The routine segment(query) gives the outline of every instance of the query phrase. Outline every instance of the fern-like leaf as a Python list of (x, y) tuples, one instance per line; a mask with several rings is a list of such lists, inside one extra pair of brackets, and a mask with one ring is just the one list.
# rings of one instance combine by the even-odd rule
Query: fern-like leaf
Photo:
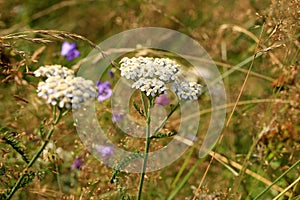
[(137, 112), (143, 117), (145, 117), (143, 110), (141, 110), (139, 106), (138, 106), (136, 102), (133, 102), (133, 105)]
[(4, 136), (1, 138), (8, 144), (16, 151), (21, 155), (24, 161), (28, 164), (30, 161), (26, 153), (25, 152), (24, 148), (22, 147), (20, 142), (15, 139), (12, 133), (12, 132), (5, 131)]
[(164, 138), (171, 137), (177, 134), (177, 132), (169, 132), (167, 133), (161, 133), (151, 136), (150, 139), (159, 138)]

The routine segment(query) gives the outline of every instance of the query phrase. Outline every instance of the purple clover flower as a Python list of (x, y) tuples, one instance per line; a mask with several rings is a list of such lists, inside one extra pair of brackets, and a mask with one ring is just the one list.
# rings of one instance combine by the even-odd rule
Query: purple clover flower
[(124, 114), (120, 113), (113, 113), (112, 116), (112, 122), (115, 123), (121, 120), (124, 116)]
[(70, 43), (66, 41), (64, 42), (63, 42), (61, 51), (61, 55), (66, 57), (68, 61), (69, 60), (70, 61), (74, 59), (79, 56), (80, 56), (80, 53), (78, 49), (77, 50), (77, 45), (74, 41), (74, 43)]
[(102, 82), (98, 81), (97, 84), (99, 97), (98, 95), (98, 101), (100, 102), (105, 100), (111, 97), (112, 95), (112, 91), (110, 85), (110, 83), (108, 81), (104, 82)]
[(83, 164), (84, 164), (82, 159), (79, 157), (77, 157), (73, 162), (73, 164), (71, 166), (72, 169), (80, 169)]
[(97, 151), (102, 157), (104, 161), (107, 161), (110, 157), (114, 155), (114, 148), (115, 147), (111, 146), (98, 145), (95, 147)]
[(166, 94), (162, 94), (155, 99), (155, 103), (163, 106), (168, 105), (170, 104), (170, 100)]

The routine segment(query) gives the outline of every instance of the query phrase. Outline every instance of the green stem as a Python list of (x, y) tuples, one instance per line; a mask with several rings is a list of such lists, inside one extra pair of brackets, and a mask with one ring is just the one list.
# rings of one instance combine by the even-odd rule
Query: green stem
[[(138, 196), (138, 200), (141, 200), (143, 184), (144, 183), (144, 179), (147, 165), (149, 149), (150, 149), (150, 143), (151, 139), (150, 136), (150, 132), (151, 114), (152, 100), (150, 99), (148, 99), (148, 104), (147, 119), (147, 124), (146, 141), (144, 155), (143, 166), (142, 164), (142, 169), (139, 186)], [(144, 111), (146, 107), (142, 96), (143, 106), (144, 104)]]
[(180, 106), (179, 101), (176, 106), (174, 106), (170, 112), (164, 119), (156, 130), (155, 130), (153, 135), (156, 135), (161, 129), (165, 124), (166, 122), (171, 116), (179, 106), (179, 104)]
[[(151, 109), (153, 105), (153, 99), (149, 98), (148, 99), (148, 106), (146, 118), (147, 124), (146, 142), (145, 146), (144, 157), (142, 168), (142, 169), (139, 186), (138, 196), (138, 200), (141, 200), (143, 184), (147, 165), (149, 149), (150, 149), (150, 143), (152, 138), (150, 136), (150, 132), (151, 114)], [(156, 135), (159, 131), (165, 124), (166, 122), (179, 106), (179, 102), (177, 105), (173, 107), (170, 113), (164, 119), (156, 130), (155, 130), (153, 135)], [(146, 104), (142, 93), (141, 92), (141, 97), (144, 110), (144, 113), (146, 110)]]
[[(24, 169), (22, 174), (19, 178), (17, 182), (15, 184), (6, 198), (7, 200), (11, 199), (15, 192), (19, 189), (20, 185), (26, 174), (25, 172), (34, 164), (47, 145), (50, 140), (51, 137), (54, 131), (55, 126), (59, 121), (61, 117), (62, 112), (59, 109), (59, 114), (60, 115), (56, 116), (56, 112), (53, 111), (53, 114), (54, 120), (52, 125), (48, 132), (48, 133), (43, 144), (39, 149), (38, 151), (33, 157), (27, 165), (25, 169)], [(54, 109), (55, 111), (55, 106)]]

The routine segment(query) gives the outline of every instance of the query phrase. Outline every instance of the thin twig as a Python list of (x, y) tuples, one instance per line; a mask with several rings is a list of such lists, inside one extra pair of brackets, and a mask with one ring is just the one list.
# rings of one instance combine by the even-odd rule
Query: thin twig
[[(192, 200), (196, 200), (197, 196), (199, 193), (201, 189), (201, 185), (202, 186), (206, 176), (210, 168), (210, 167), (207, 167), (203, 176), (199, 184), (197, 189), (196, 190), (194, 194), (194, 196)], [(213, 161), (213, 158), (215, 157), (211, 157), (210, 161), (208, 166), (212, 166), (211, 165)]]
[[(258, 50), (259, 46), (259, 42), (258, 42), (255, 52), (254, 56), (250, 65), (247, 73), (241, 88), (237, 98), (236, 101), (236, 102), (228, 118), (228, 120), (226, 124), (226, 126), (227, 128), (229, 124), (234, 113), (240, 99), (242, 95), (248, 79), (254, 63), (254, 61), (259, 51)], [(262, 28), (261, 35), (262, 35), (263, 30), (263, 26)]]

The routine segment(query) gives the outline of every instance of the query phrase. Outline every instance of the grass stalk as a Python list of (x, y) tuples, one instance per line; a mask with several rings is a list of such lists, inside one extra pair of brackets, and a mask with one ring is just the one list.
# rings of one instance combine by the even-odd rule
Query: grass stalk
[(283, 191), (274, 198), (273, 200), (277, 200), (282, 196), (290, 189), (300, 181), (300, 175), (294, 182), (284, 189), (284, 191)]
[(188, 154), (185, 159), (184, 162), (181, 167), (174, 180), (171, 186), (172, 187), (174, 188), (176, 185), (183, 172), (186, 167), (191, 156), (194, 150), (194, 148), (191, 148), (189, 152), (188, 153)]
[(206, 157), (199, 159), (189, 171), (183, 178), (182, 180), (173, 191), (172, 191), (167, 199), (167, 200), (171, 200), (174, 199), (174, 198), (180, 190), (186, 183), (190, 177), (191, 177), (195, 170), (196, 170)]
[(282, 178), (293, 169), (298, 165), (300, 164), (300, 160), (299, 160), (295, 163), (287, 170), (282, 174), (275, 180), (266, 188), (259, 194), (253, 199), (256, 200), (262, 196), (264, 194), (274, 185)]

